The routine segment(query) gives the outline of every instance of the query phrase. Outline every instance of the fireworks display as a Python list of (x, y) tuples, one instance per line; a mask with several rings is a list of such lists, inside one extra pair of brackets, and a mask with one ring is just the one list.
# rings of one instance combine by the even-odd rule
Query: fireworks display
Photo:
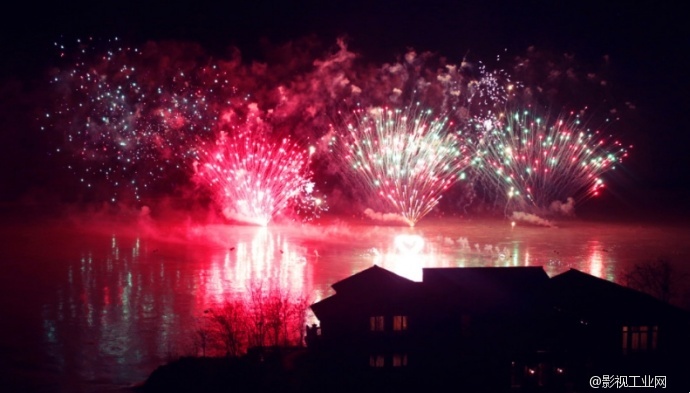
[(462, 144), (446, 118), (434, 118), (431, 111), (402, 110), (374, 108), (361, 115), (358, 123), (348, 125), (346, 133), (337, 142), (336, 150), (348, 167), (344, 168), (355, 189), (365, 195), (365, 202), (383, 210), (381, 214), (392, 214), (398, 216), (400, 220), (412, 226), (436, 206), (442, 193), (462, 177), (462, 171), (468, 163), (468, 157)]
[(573, 205), (587, 198), (598, 195), (604, 184), (601, 174), (615, 168), (628, 153), (618, 140), (609, 140), (597, 132), (591, 132), (583, 127), (578, 116), (572, 115), (555, 119), (541, 118), (529, 111), (519, 111), (479, 122), (479, 140), (470, 145), (474, 150), (472, 167), (479, 176), (478, 181), (488, 189), (496, 191), (497, 201), (504, 204), (507, 210), (528, 212), (538, 214), (554, 211), (569, 214)]
[[(196, 164), (195, 180), (205, 184), (212, 192), (226, 217), (231, 219), (266, 226), (275, 215), (284, 210), (292, 200), (311, 198), (313, 184), (310, 179), (311, 173), (309, 169), (309, 154), (300, 149), (287, 138), (282, 139), (279, 143), (273, 143), (261, 135), (253, 135), (250, 131), (231, 136), (221, 135), (215, 146), (208, 149), (200, 149), (199, 160)], [(319, 201), (315, 199), (314, 204), (319, 205)]]
[(148, 43), (141, 48), (129, 47), (114, 39), (104, 45), (90, 41), (78, 42), (76, 54), (68, 56), (63, 46), (57, 45), (70, 62), (54, 73), (51, 80), (59, 96), (55, 110), (46, 115), (50, 126), (63, 133), (64, 145), (60, 147), (75, 158), (71, 168), (87, 188), (95, 188), (105, 183), (109, 187), (99, 187), (109, 193), (108, 199), (116, 203), (121, 199), (140, 199), (155, 192), (174, 193), (169, 185), (178, 185), (188, 177), (189, 167), (194, 158), (194, 146), (197, 141), (213, 141), (216, 137), (218, 127), (236, 117), (234, 112), (243, 112), (248, 104), (248, 96), (239, 96), (235, 64), (230, 61), (215, 61), (194, 44)]
[[(394, 63), (364, 66), (356, 63), (357, 56), (338, 40), (338, 49), (318, 56), (295, 47), (280, 49), (273, 63), (244, 63), (237, 51), (225, 59), (215, 59), (194, 43), (148, 42), (139, 49), (111, 40), (102, 46), (90, 40), (77, 43), (76, 54), (57, 44), (63, 64), (53, 72), (51, 82), (58, 97), (53, 111), (45, 114), (46, 127), (60, 131), (64, 143), (55, 150), (70, 157), (69, 168), (98, 201), (143, 203), (148, 196), (197, 195), (188, 189), (196, 185), (208, 190), (227, 218), (265, 225), (277, 215), (290, 211), (302, 217), (315, 217), (325, 209), (324, 195), (315, 198), (323, 176), (344, 182), (327, 184), (330, 189), (350, 197), (339, 202), (351, 208), (353, 199), (365, 205), (364, 215), (379, 220), (395, 220), (412, 226), (433, 210), (446, 190), (468, 175), (467, 201), (478, 195), (492, 196), (507, 209), (542, 213), (556, 200), (569, 206), (597, 193), (603, 186), (602, 173), (613, 168), (628, 153), (616, 142), (610, 143), (599, 135), (582, 129), (577, 119), (541, 120), (526, 112), (496, 117), (497, 109), (520, 102), (531, 108), (532, 101), (551, 99), (558, 84), (588, 82), (606, 85), (597, 76), (551, 71), (547, 79), (548, 95), (535, 95), (541, 90), (531, 70), (550, 62), (538, 60), (536, 52), (518, 60), (514, 73), (530, 76), (529, 86), (500, 69), (490, 70), (482, 61), (452, 64), (429, 53), (411, 51)], [(290, 141), (304, 141), (301, 147)]]

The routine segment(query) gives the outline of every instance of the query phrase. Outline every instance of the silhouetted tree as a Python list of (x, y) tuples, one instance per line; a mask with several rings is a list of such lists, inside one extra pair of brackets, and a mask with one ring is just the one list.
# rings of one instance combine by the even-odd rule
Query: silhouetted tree
[(636, 264), (632, 270), (625, 274), (624, 278), (628, 287), (647, 293), (663, 301), (670, 303), (677, 295), (677, 283), (684, 281), (683, 279), (686, 275), (679, 274), (672, 266), (669, 260), (662, 258), (652, 261), (648, 261)]
[(245, 319), (246, 313), (246, 308), (242, 302), (239, 301), (225, 302), (219, 309), (210, 309), (210, 320), (217, 338), (224, 348), (226, 356), (238, 356), (242, 354), (244, 350), (244, 343), (246, 339), (248, 327)]
[(204, 313), (203, 323), (195, 332), (195, 341), (203, 356), (212, 353), (234, 357), (243, 355), (250, 347), (287, 346), (300, 346), (304, 342), (306, 318), (310, 302), (306, 295), (294, 293), (277, 285), (267, 285), (263, 282), (257, 282), (250, 287), (245, 295), (225, 302), (219, 306), (207, 309)]
[(200, 350), (202, 357), (206, 357), (206, 352), (209, 341), (210, 332), (206, 327), (196, 328), (195, 335), (195, 342)]

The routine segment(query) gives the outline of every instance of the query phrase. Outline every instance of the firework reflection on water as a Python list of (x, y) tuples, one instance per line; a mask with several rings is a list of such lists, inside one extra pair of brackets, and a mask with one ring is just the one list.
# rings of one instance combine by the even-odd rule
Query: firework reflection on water
[(685, 226), (565, 222), (554, 228), (529, 226), (504, 220), (478, 220), (428, 219), (413, 228), (364, 225), (360, 223), (279, 226), (181, 225), (154, 221), (145, 231), (135, 227), (120, 227), (102, 222), (88, 226), (71, 228), (63, 223), (3, 228), (3, 261), (14, 274), (0, 276), (2, 313), (15, 316), (5, 321), (0, 339), (13, 366), (6, 372), (24, 376), (23, 386), (60, 386), (69, 391), (93, 391), (92, 381), (104, 381), (118, 387), (139, 382), (172, 355), (188, 352), (193, 341), (189, 331), (208, 307), (240, 296), (256, 282), (270, 282), (287, 291), (307, 293), (314, 302), (333, 294), (330, 285), (376, 264), (410, 279), (420, 280), (423, 267), (542, 266), (550, 276), (574, 268), (616, 282), (636, 263), (666, 256), (680, 273), (687, 272), (690, 255), (690, 233)]

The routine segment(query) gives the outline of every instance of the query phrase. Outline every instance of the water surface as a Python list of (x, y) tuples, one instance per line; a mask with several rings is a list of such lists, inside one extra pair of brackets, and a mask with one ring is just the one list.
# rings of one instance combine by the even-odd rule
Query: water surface
[(327, 225), (276, 225), (265, 228), (233, 225), (204, 225), (178, 222), (162, 223), (152, 220), (125, 222), (94, 220), (83, 222), (50, 221), (5, 225), (1, 230), (0, 310), (3, 316), (0, 340), (2, 384), (11, 391), (94, 392), (117, 390), (142, 381), (157, 366), (179, 355), (194, 353), (193, 332), (207, 308), (242, 295), (254, 285), (266, 283), (294, 293), (306, 294), (315, 302), (333, 293), (329, 285), (376, 264), (413, 280), (420, 280), (422, 267), (507, 266), (542, 266), (550, 276), (574, 268), (618, 283), (636, 263), (664, 258), (672, 262), (677, 274), (690, 272), (690, 232), (687, 225), (566, 221), (553, 228), (533, 226), (502, 220), (426, 219), (414, 228), (357, 223), (333, 222)]

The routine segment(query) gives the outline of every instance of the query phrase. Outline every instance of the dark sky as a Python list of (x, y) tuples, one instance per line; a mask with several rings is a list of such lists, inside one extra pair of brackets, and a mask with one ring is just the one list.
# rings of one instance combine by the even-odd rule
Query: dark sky
[(139, 43), (147, 40), (186, 39), (198, 42), (211, 50), (220, 51), (232, 45), (238, 46), (245, 57), (260, 56), (259, 41), (283, 42), (314, 34), (327, 41), (346, 34), (351, 49), (377, 61), (387, 61), (411, 48), (437, 52), (457, 62), (468, 52), (487, 60), (505, 48), (516, 54), (532, 45), (544, 50), (574, 54), (586, 62), (596, 63), (607, 54), (614, 65), (615, 90), (621, 99), (636, 103), (637, 112), (631, 121), (630, 142), (636, 145), (628, 166), (628, 176), (622, 189), (652, 195), (674, 193), (686, 196), (690, 183), (687, 122), (690, 36), (682, 7), (665, 1), (436, 1), (261, 1), (185, 1), (73, 1), (48, 3), (20, 2), (4, 10), (0, 27), (1, 71), (0, 125), (5, 136), (1, 152), (3, 200), (16, 199), (26, 190), (29, 178), (39, 182), (50, 176), (48, 159), (34, 156), (45, 144), (31, 127), (32, 109), (37, 103), (23, 93), (42, 84), (43, 72), (55, 55), (52, 45), (55, 40), (89, 37), (120, 37), (127, 42)]

